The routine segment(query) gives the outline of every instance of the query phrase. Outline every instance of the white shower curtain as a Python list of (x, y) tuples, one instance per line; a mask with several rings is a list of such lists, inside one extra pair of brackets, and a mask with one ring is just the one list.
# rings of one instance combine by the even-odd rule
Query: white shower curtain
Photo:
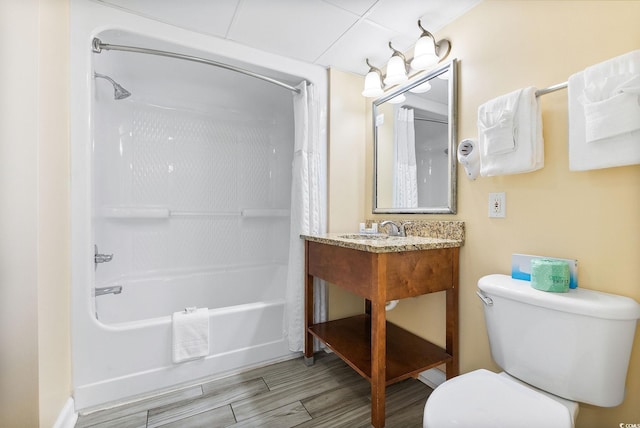
[(414, 116), (414, 110), (400, 107), (396, 110), (396, 117), (394, 139), (395, 164), (394, 171), (394, 207), (399, 208), (413, 208), (418, 206), (417, 169), (416, 162)]
[[(300, 351), (304, 349), (304, 241), (300, 238), (300, 234), (317, 234), (326, 232), (326, 183), (323, 151), (324, 147), (320, 122), (320, 110), (315, 87), (309, 85), (304, 81), (297, 87), (301, 92), (293, 95), (294, 111), (295, 144), (292, 171), (291, 216), (289, 256), (286, 295), (285, 318), (285, 334), (288, 338), (290, 351)], [(326, 287), (323, 281), (316, 280), (314, 318), (316, 322), (326, 321)]]

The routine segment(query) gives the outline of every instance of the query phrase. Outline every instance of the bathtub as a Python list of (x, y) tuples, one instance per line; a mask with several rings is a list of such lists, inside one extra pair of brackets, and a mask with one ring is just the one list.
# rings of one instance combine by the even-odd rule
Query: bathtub
[[(113, 281), (100, 284), (95, 288), (108, 288), (121, 287), (121, 292), (117, 294), (110, 293), (96, 296), (96, 318), (102, 323), (110, 325), (132, 323), (143, 321), (166, 321), (173, 312), (181, 311), (188, 307), (208, 308), (212, 318), (245, 312), (261, 311), (265, 308), (281, 308), (284, 303), (283, 285), (286, 281), (286, 265), (259, 265), (257, 266), (233, 266), (198, 272), (187, 272), (132, 278), (123, 277)], [(281, 335), (282, 313), (278, 319), (271, 321), (263, 327)], [(218, 334), (219, 326), (228, 324), (212, 325), (212, 331)], [(212, 340), (213, 345), (228, 342)]]
[[(122, 286), (122, 293), (95, 296), (95, 315), (85, 329), (93, 335), (92, 347), (86, 350), (88, 358), (96, 363), (107, 362), (102, 371), (95, 364), (76, 368), (74, 375), (78, 379), (97, 379), (93, 382), (86, 381), (75, 389), (76, 408), (80, 409), (166, 389), (173, 389), (196, 379), (222, 376), (245, 368), (293, 357), (283, 337), (284, 298), (281, 294), (282, 282), (286, 280), (286, 266), (238, 266), (214, 271), (183, 273), (145, 278), (122, 278), (112, 284), (101, 284), (101, 286)], [(207, 357), (178, 364), (172, 363), (172, 313), (191, 306), (209, 307), (210, 337), (210, 352)], [(232, 287), (236, 292), (230, 293)]]
[[(138, 75), (108, 62), (108, 56), (97, 57), (90, 51), (92, 37), (105, 36), (104, 42), (145, 45), (157, 49), (176, 50), (271, 71), (279, 79), (312, 82), (322, 95), (327, 91), (326, 69), (265, 53), (210, 36), (194, 33), (91, 1), (71, 0), (70, 52), (71, 172), (71, 338), (73, 399), (76, 411), (94, 409), (168, 390), (298, 356), (290, 351), (284, 329), (286, 250), (272, 250), (276, 242), (288, 236), (288, 217), (280, 212), (286, 195), (276, 196), (277, 205), (267, 206), (240, 198), (233, 211), (219, 205), (221, 198), (188, 197), (181, 190), (173, 192), (177, 197), (164, 206), (154, 199), (162, 188), (154, 186), (141, 202), (142, 212), (154, 214), (162, 208), (162, 218), (156, 215), (123, 217), (133, 199), (114, 206), (115, 198), (123, 196), (122, 185), (129, 182), (128, 161), (102, 175), (94, 162), (94, 150), (100, 150), (101, 138), (112, 138), (114, 151), (99, 156), (122, 156), (131, 135), (120, 131), (131, 125), (120, 120), (139, 101), (149, 101), (145, 111), (156, 112), (162, 124), (166, 114), (153, 104), (160, 93), (178, 97), (186, 90), (196, 94), (198, 116), (191, 115), (192, 105), (178, 105), (176, 111), (193, 119), (191, 123), (198, 124), (208, 116), (200, 113), (217, 97), (187, 86), (196, 80), (187, 78), (184, 89), (164, 84), (161, 92), (152, 88), (158, 69), (169, 73), (173, 68), (150, 65), (150, 72)], [(171, 358), (171, 314), (187, 307), (208, 307), (210, 324), (210, 355), (176, 365)], [(96, 123), (93, 74), (96, 61), (100, 72), (115, 73), (133, 96), (122, 102), (104, 124)], [(219, 187), (231, 198), (241, 193), (240, 189), (273, 199), (274, 193), (261, 187), (257, 185), (248, 182), (242, 187)], [(219, 176), (200, 169), (198, 139), (191, 140), (194, 155), (191, 170), (215, 182)], [(101, 252), (115, 254), (112, 262), (94, 266), (94, 244), (98, 244)], [(153, 155), (170, 155), (176, 140), (166, 140)], [(122, 287), (121, 294), (96, 295), (95, 288)], [(252, 158), (255, 171), (265, 172), (267, 162), (257, 159)], [(224, 245), (211, 247), (209, 233), (224, 240)], [(192, 249), (180, 238), (184, 232), (196, 240)], [(262, 145), (258, 144), (236, 156), (254, 153)], [(278, 142), (282, 136), (274, 133), (266, 141)], [(326, 118), (326, 98), (322, 98), (320, 108)], [(149, 166), (156, 166), (157, 156), (148, 158)], [(186, 175), (181, 183), (188, 187), (193, 184)], [(142, 61), (132, 55), (127, 61)], [(101, 90), (109, 89), (100, 80)], [(106, 192), (95, 191), (103, 186)]]

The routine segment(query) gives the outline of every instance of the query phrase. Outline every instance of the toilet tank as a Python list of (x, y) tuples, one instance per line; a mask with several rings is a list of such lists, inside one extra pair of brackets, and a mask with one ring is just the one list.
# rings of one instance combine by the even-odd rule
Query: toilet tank
[(567, 399), (604, 407), (612, 407), (621, 404), (624, 399), (625, 383), (637, 321), (640, 316), (640, 305), (631, 298), (579, 288), (571, 290), (567, 293), (554, 293), (537, 290), (530, 286), (530, 282), (513, 279), (509, 276), (496, 274), (483, 277), (478, 281), (479, 295), (484, 296), (484, 310), (492, 357), (508, 374), (543, 390)]

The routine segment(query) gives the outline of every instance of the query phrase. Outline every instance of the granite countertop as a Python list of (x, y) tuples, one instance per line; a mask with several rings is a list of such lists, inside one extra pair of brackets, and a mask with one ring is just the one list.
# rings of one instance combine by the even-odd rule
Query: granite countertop
[(329, 233), (320, 235), (299, 235), (305, 240), (348, 248), (375, 253), (381, 253), (411, 251), (460, 247), (464, 242), (460, 239), (447, 239), (430, 237), (418, 236), (397, 237), (384, 234), (378, 234), (372, 237), (362, 235), (364, 239), (358, 239), (361, 234), (355, 233)]

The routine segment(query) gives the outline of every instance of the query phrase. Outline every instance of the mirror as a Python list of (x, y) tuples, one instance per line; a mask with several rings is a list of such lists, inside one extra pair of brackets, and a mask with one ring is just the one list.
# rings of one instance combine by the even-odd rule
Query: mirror
[(456, 59), (414, 78), (373, 102), (374, 151), (373, 198), (373, 213), (456, 213), (456, 143), (457, 113), (456, 90), (457, 82)]

